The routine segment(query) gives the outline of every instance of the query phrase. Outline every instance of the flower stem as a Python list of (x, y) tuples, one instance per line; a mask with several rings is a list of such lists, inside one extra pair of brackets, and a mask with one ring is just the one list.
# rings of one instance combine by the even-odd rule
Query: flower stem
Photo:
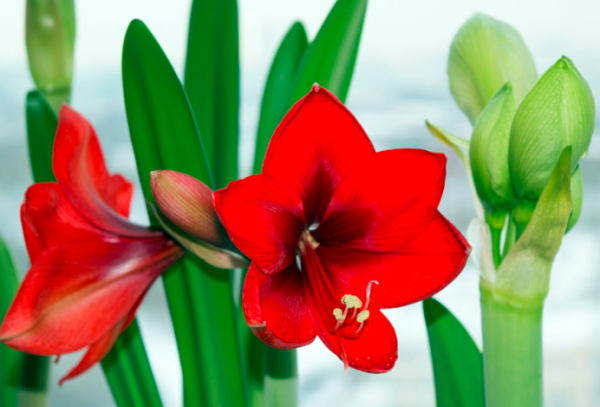
[(494, 297), (482, 284), (481, 293), (483, 332), (483, 352), (486, 401), (486, 407), (543, 407), (542, 353), (542, 316), (543, 304), (531, 305), (527, 306), (507, 303)]
[(243, 369), (245, 375), (246, 385), (246, 389), (248, 396), (248, 403), (249, 407), (263, 407), (264, 403), (264, 392), (266, 353), (267, 346), (254, 335), (246, 323), (242, 310), (238, 310), (238, 332), (241, 350)]
[(269, 347), (266, 347), (266, 367), (265, 390), (265, 407), (296, 407), (298, 400), (298, 386), (297, 359), (296, 350), (282, 350)]
[(47, 405), (47, 395), (50, 366), (50, 358), (46, 357), (28, 354), (23, 354), (20, 381), (19, 386), (18, 407), (43, 407)]

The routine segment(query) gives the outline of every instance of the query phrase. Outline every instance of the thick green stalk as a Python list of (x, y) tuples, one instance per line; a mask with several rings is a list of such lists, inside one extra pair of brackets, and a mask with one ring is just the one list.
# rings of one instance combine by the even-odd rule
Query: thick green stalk
[(486, 407), (543, 407), (542, 353), (542, 318), (543, 302), (535, 305), (521, 306), (505, 302), (493, 296), (482, 283), (481, 296), (483, 331), (483, 351), (486, 403)]
[(50, 372), (50, 358), (35, 355), (23, 354), (20, 382), (19, 386), (18, 407), (43, 407), (47, 405), (47, 395)]
[(266, 347), (266, 367), (265, 390), (265, 407), (296, 407), (298, 400), (298, 379), (296, 350), (282, 350), (269, 347)]
[(264, 394), (265, 366), (266, 363), (265, 354), (267, 346), (252, 333), (251, 329), (247, 326), (243, 312), (240, 305), (238, 312), (238, 332), (242, 357), (242, 367), (245, 374), (247, 398), (249, 407), (263, 407), (265, 398)]

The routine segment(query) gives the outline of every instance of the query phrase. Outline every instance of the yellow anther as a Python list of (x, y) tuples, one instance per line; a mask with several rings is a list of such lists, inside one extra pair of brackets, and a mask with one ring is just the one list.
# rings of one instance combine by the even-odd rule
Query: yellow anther
[(366, 310), (362, 311), (357, 315), (356, 320), (358, 323), (362, 323), (368, 319), (370, 315), (370, 311), (369, 310)]
[(357, 309), (361, 307), (362, 307), (362, 302), (357, 296), (347, 294), (343, 296), (341, 300), (342, 304), (346, 305), (348, 309), (357, 308)]
[(336, 319), (338, 322), (342, 322), (344, 319), (343, 312), (340, 308), (336, 308), (333, 310), (333, 314)]

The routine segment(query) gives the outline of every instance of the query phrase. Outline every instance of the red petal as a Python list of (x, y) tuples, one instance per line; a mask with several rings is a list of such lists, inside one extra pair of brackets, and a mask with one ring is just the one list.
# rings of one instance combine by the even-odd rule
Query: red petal
[(377, 253), (321, 246), (318, 250), (319, 258), (333, 281), (338, 285), (346, 286), (349, 294), (359, 295), (362, 299), (364, 290), (370, 281), (375, 280), (378, 284), (372, 286), (371, 297), (381, 308), (395, 308), (426, 299), (430, 297), (445, 287), (458, 276), (465, 266), (470, 250), (468, 243), (456, 228), (438, 212), (427, 230), (415, 240), (397, 251), (390, 253)]
[(59, 381), (59, 385), (61, 385), (67, 380), (69, 380), (83, 373), (89, 369), (95, 364), (103, 359), (107, 355), (114, 344), (115, 343), (125, 324), (125, 319), (124, 319), (118, 323), (118, 324), (99, 339), (96, 343), (92, 344), (78, 364), (73, 368)]
[(309, 94), (294, 105), (277, 128), (270, 142), (263, 165), (262, 174), (277, 178), (290, 187), (302, 198), (305, 206), (306, 218), (309, 225), (319, 222), (326, 209), (333, 192), (343, 177), (358, 164), (375, 153), (372, 143), (358, 122), (337, 98), (328, 91), (315, 85)]
[(151, 187), (153, 196), (160, 210), (176, 225), (191, 235), (201, 240), (217, 245), (222, 245), (226, 233), (219, 221), (213, 205), (213, 191), (203, 183), (191, 176), (174, 171), (164, 170), (151, 172)]
[[(369, 308), (370, 314), (357, 338), (350, 339), (330, 333), (324, 326), (318, 313), (311, 306), (311, 314), (317, 334), (326, 346), (343, 361), (345, 357), (349, 366), (355, 369), (371, 373), (385, 373), (393, 368), (398, 356), (398, 347), (396, 334), (392, 325), (377, 307), (373, 300)], [(312, 303), (307, 297), (307, 302)]]
[(21, 220), (26, 244), (31, 262), (35, 262), (38, 257), (45, 248), (65, 243), (91, 241), (96, 241), (102, 236), (111, 236), (96, 228), (83, 218), (79, 214), (69, 203), (57, 183), (40, 183), (33, 185), (27, 190), (24, 203), (21, 208)]
[(279, 272), (289, 266), (294, 260), (296, 249), (304, 224), (304, 212), (301, 200), (292, 190), (274, 178), (261, 175), (254, 175), (241, 180), (230, 183), (228, 187), (214, 193), (214, 202), (217, 213), (235, 246), (254, 262), (264, 273), (271, 274)]
[(315, 334), (307, 306), (304, 299), (300, 272), (294, 263), (284, 270), (272, 276), (265, 275), (252, 263), (248, 271), (244, 284), (242, 300), (246, 321), (257, 337), (270, 346), (281, 349), (291, 349), (309, 344), (314, 340)]
[(427, 229), (431, 220), (437, 213), (437, 209), (444, 187), (446, 157), (442, 154), (435, 154), (423, 150), (399, 149), (379, 152), (366, 161), (342, 181), (336, 190), (323, 220), (313, 235), (317, 241), (323, 244), (373, 251), (389, 251), (398, 249), (412, 241)]
[(34, 354), (53, 355), (72, 352), (95, 343), (131, 311), (153, 281), (183, 254), (182, 250), (170, 240), (160, 237), (147, 239), (127, 240), (120, 239), (100, 240), (93, 243), (74, 243), (48, 248), (39, 256), (26, 276), (0, 328), (0, 340), (15, 349)]
[[(395, 332), (388, 320), (383, 316), (377, 307), (376, 301), (366, 299), (367, 286), (351, 286), (352, 281), (344, 279), (344, 275), (339, 275), (326, 268), (326, 264), (320, 261), (320, 247), (316, 253), (310, 245), (304, 245), (301, 252), (303, 285), (306, 301), (309, 306), (310, 314), (317, 334), (329, 349), (344, 361), (345, 365), (368, 372), (377, 373), (389, 371), (394, 365), (397, 358), (397, 342)], [(342, 300), (345, 294), (355, 295), (363, 300), (362, 306), (366, 308), (368, 302), (370, 315), (362, 327), (355, 319), (356, 314), (347, 314), (346, 323), (339, 327), (335, 322), (333, 312), (335, 308), (343, 309)]]
[(119, 174), (116, 174), (109, 177), (104, 189), (104, 193), (103, 195), (107, 204), (119, 214), (124, 217), (128, 218), (133, 194), (133, 184)]
[(97, 227), (107, 231), (125, 236), (138, 237), (147, 237), (150, 233), (148, 229), (131, 223), (119, 213), (125, 214), (124, 208), (126, 201), (130, 199), (131, 191), (125, 180), (109, 176), (99, 142), (92, 126), (80, 115), (65, 104), (61, 109), (57, 131), (53, 149), (53, 168), (57, 181), (69, 201), (82, 216)]

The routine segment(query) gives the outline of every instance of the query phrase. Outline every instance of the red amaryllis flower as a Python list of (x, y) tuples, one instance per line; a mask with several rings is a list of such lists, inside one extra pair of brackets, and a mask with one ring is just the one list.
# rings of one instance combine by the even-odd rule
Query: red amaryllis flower
[(183, 254), (183, 250), (162, 233), (130, 223), (127, 219), (133, 190), (131, 184), (121, 176), (108, 174), (98, 139), (91, 125), (79, 114), (67, 106), (63, 106), (60, 112), (59, 123), (53, 150), (53, 168), (57, 182), (35, 184), (28, 189), (21, 210), (22, 225), (29, 255), (32, 264), (0, 328), (0, 340), (11, 347), (24, 352), (42, 355), (59, 355), (89, 347), (83, 359), (60, 382), (82, 373), (106, 355), (120, 334), (130, 323), (147, 290), (154, 280)]
[(464, 267), (470, 248), (461, 234), (437, 210), (445, 182), (445, 156), (421, 150), (403, 149), (376, 152), (361, 126), (348, 110), (328, 91), (315, 85), (310, 93), (293, 107), (276, 130), (270, 143), (261, 174), (237, 181), (214, 193), (215, 209), (234, 244), (252, 260), (243, 288), (243, 307), (247, 323), (261, 340), (275, 348), (288, 349), (310, 344), (316, 336), (349, 367), (375, 373), (390, 371), (397, 358), (397, 341), (394, 329), (380, 310), (398, 307), (430, 297), (451, 282)]

